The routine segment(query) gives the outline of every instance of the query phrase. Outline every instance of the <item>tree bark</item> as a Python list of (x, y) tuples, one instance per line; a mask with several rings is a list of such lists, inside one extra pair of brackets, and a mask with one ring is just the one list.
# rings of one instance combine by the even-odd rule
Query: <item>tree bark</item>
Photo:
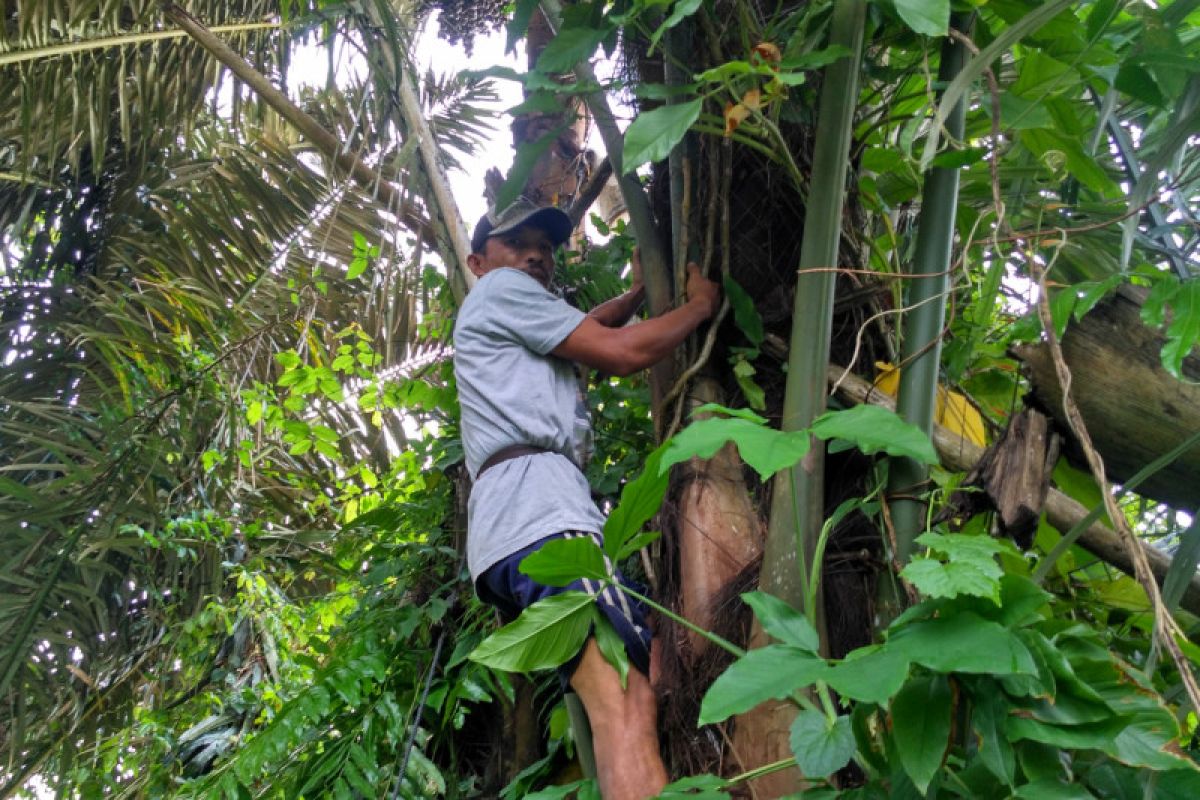
[[(582, 178), (592, 169), (594, 156), (583, 148), (589, 122), (586, 105), (575, 96), (570, 96), (556, 113), (534, 112), (515, 117), (511, 125), (514, 154), (524, 145), (531, 144), (557, 129), (561, 129), (548, 149), (535, 163), (520, 193), (535, 204), (557, 206), (565, 209), (572, 204), (579, 191)], [(527, 67), (532, 72), (542, 52), (554, 37), (554, 30), (540, 9), (535, 9), (531, 17), (526, 38)], [(485, 195), (491, 205), (504, 180), (498, 169), (491, 168), (485, 177)]]
[[(678, 544), (680, 569), (680, 600), (683, 617), (709, 631), (714, 628), (714, 603), (728, 584), (756, 560), (762, 554), (763, 524), (749, 495), (743, 476), (743, 462), (731, 442), (707, 460), (693, 459), (688, 465), (689, 475), (680, 495)], [(700, 402), (721, 402), (723, 398), (715, 380), (701, 377), (693, 393)], [(708, 642), (696, 634), (688, 633), (693, 658), (708, 646)]]

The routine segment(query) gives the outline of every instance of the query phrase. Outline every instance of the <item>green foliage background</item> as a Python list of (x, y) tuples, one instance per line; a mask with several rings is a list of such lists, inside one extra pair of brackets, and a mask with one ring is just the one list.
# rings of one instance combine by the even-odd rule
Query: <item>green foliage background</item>
[[(263, 104), (182, 36), (167, 36), (156, 4), (83, 2), (0, 9), (0, 177), (0, 326), (4, 364), (0, 385), (0, 795), (32, 795), (35, 782), (61, 796), (492, 797), (508, 780), (493, 731), (516, 693), (504, 671), (469, 658), (492, 629), (492, 616), (472, 598), (461, 562), (464, 490), (453, 378), (445, 355), (455, 306), (430, 242), (397, 225), (397, 212), (342, 179)], [(1178, 377), (1200, 337), (1200, 283), (1195, 276), (1200, 85), (1200, 3), (975, 1), (977, 58), (962, 86), (934, 87), (932, 73), (951, 2), (873, 2), (854, 142), (852, 193), (864, 223), (843, 233), (899, 310), (926, 166), (962, 167), (952, 314), (943, 352), (942, 378), (970, 395), (993, 423), (1004, 420), (1022, 386), (1006, 348), (1041, 335), (1013, 281), (1033, 259), (1052, 266), (1056, 321), (1079, 317), (1123, 281), (1152, 287), (1144, 318), (1167, 335), (1163, 366)], [(1181, 696), (1179, 677), (1150, 644), (1151, 620), (1141, 588), (1073, 547), (1053, 564), (1038, 561), (1061, 537), (1043, 521), (1029, 555), (990, 541), (980, 518), (964, 534), (927, 533), (928, 553), (904, 572), (922, 596), (869, 647), (835, 663), (815, 654), (809, 620), (758, 595), (746, 600), (778, 643), (740, 657), (707, 693), (699, 721), (712, 725), (769, 697), (791, 696), (803, 709), (791, 737), (799, 764), (816, 780), (855, 760), (864, 776), (857, 796), (1196, 797), (1195, 713)], [(813, 194), (793, 130), (812, 128), (820, 69), (846, 54), (825, 47), (830, 3), (634, 2), (573, 4), (538, 70), (557, 74), (601, 47), (664, 48), (667, 30), (720, 23), (721, 59), (696, 53), (681, 87), (617, 77), (602, 88), (640, 105), (624, 147), (626, 168), (663, 157), (688, 131), (715, 140), (726, 133), (726, 107), (744, 104), (748, 114), (727, 141), (767, 160), (798, 203)], [(391, 42), (368, 12), (387, 15), (406, 38), (421, 17), (412, 3), (255, 2), (190, 4), (189, 9), (279, 83), (302, 41), (355, 46), (377, 68)], [(632, 485), (653, 447), (648, 394), (640, 381), (597, 380), (591, 388), (598, 449), (588, 477), (608, 508), (623, 499), (621, 543), (637, 540), (661, 474)], [(366, 83), (307, 90), (300, 103), (408, 198), (426, 197), (427, 182), (393, 106), (394, 76), (375, 68)], [(771, 408), (768, 297), (735, 263), (728, 368), (748, 407)], [(422, 75), (423, 100), (446, 158), (471, 150), (494, 123), (477, 105), (492, 94), (486, 78)], [(684, 430), (667, 462), (733, 441), (764, 478), (802, 456), (802, 447), (745, 412)], [(560, 279), (583, 308), (612, 295), (632, 241), (620, 229), (610, 243), (567, 258)], [(511, 783), (506, 796), (529, 796), (573, 749), (561, 709), (548, 702), (544, 758)], [(1124, 508), (1143, 534), (1186, 546), (1200, 536), (1166, 508), (1129, 496)], [(830, 417), (824, 438), (876, 453), (902, 441), (874, 420)], [(958, 91), (970, 101), (965, 141), (939, 144), (937, 88)], [(725, 776), (676, 783), (673, 796), (720, 797), (729, 788)], [(594, 90), (531, 73), (531, 100)], [(1097, 489), (1063, 466), (1057, 485), (1092, 506)], [(1187, 656), (1200, 664), (1193, 616), (1177, 610)], [(853, 506), (883, 527), (871, 493)], [(938, 473), (938, 502), (962, 476)], [(519, 0), (510, 18), (528, 20), (534, 3)], [(1148, 202), (1171, 216), (1164, 223), (1140, 213)], [(1179, 557), (1181, 575), (1195, 571), (1195, 554)], [(754, 48), (775, 43), (778, 61)]]

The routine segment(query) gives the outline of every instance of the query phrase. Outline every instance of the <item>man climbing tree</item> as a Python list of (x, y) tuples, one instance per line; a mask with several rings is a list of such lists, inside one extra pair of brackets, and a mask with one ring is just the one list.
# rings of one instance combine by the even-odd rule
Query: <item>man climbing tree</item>
[[(591, 498), (576, 446), (588, 418), (577, 412), (577, 388), (572, 362), (624, 376), (659, 362), (718, 309), (719, 290), (693, 263), (688, 266), (687, 303), (641, 324), (622, 328), (641, 304), (644, 291), (636, 252), (631, 289), (586, 314), (548, 292), (554, 269), (554, 251), (569, 238), (572, 223), (563, 211), (519, 200), (506, 209), (483, 216), (474, 231), (468, 265), (480, 280), (463, 305), (455, 328), (455, 367), (462, 410), (462, 435), (468, 468), (475, 482), (468, 509), (468, 565), (479, 596), (510, 619), (536, 601), (570, 587), (594, 592), (587, 580), (562, 588), (538, 585), (519, 571), (520, 561), (551, 539), (589, 535), (598, 538), (605, 520)], [(649, 681), (651, 635), (641, 608), (613, 586), (597, 594), (596, 603), (621, 637), (632, 665), (625, 688), (616, 669), (605, 660), (594, 638), (559, 673), (580, 697), (592, 726), (599, 783), (605, 800), (628, 800), (653, 796), (666, 784), (666, 773), (658, 750), (655, 700)]]

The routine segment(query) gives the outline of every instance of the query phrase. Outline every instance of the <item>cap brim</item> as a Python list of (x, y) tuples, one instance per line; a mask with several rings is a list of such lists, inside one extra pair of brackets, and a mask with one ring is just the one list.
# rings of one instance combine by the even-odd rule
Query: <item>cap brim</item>
[(573, 227), (569, 216), (557, 207), (548, 206), (535, 209), (530, 212), (493, 229), (487, 234), (489, 238), (509, 232), (523, 226), (529, 226), (538, 228), (546, 232), (555, 246), (565, 243), (569, 238)]

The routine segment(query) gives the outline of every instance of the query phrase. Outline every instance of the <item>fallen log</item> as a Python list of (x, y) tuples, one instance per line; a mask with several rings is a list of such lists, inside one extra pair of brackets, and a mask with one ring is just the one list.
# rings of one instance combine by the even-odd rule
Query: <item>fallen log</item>
[[(1185, 357), (1182, 371), (1191, 384), (1170, 376), (1161, 365), (1160, 354), (1166, 338), (1141, 322), (1140, 311), (1148, 291), (1142, 287), (1123, 286), (1077, 321), (1070, 322), (1062, 339), (1063, 356), (1072, 374), (1072, 393), (1098, 452), (1102, 455), (1110, 481), (1121, 484), (1200, 428), (1200, 356)], [(1195, 447), (1140, 483), (1137, 492), (1177, 508), (1194, 510), (1200, 507), (1200, 447)], [(1067, 431), (1062, 409), (1062, 391), (1046, 344), (1015, 345), (1011, 352), (1022, 362), (1037, 402), (1059, 422), (1060, 430)], [(1083, 465), (1082, 452), (1068, 434), (1065, 452), (1075, 465)]]
[[(1103, 561), (1133, 577), (1134, 568), (1130, 557), (1115, 531), (1097, 522), (1087, 526), (1076, 543)], [(944, 467), (951, 470), (965, 472), (971, 470), (984, 454), (982, 449), (935, 424), (932, 440)], [(843, 399), (857, 404), (868, 403), (895, 410), (895, 401), (868, 382), (835, 365), (829, 365), (827, 380), (837, 387), (837, 393)], [(1045, 513), (1049, 523), (1064, 534), (1088, 516), (1090, 510), (1055, 488), (1050, 488), (1046, 495)], [(1146, 555), (1154, 575), (1161, 587), (1171, 563), (1171, 557), (1152, 546), (1139, 541)], [(1200, 615), (1200, 577), (1193, 575), (1187, 585), (1180, 606), (1193, 614)]]

